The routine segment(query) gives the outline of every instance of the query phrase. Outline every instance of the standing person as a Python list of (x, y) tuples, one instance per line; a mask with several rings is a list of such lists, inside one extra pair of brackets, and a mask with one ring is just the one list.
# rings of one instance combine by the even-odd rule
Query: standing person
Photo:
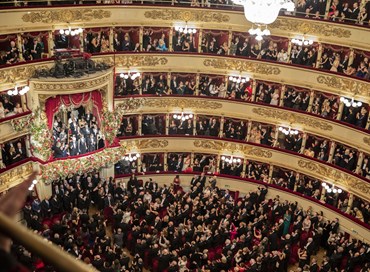
[(291, 215), (290, 210), (286, 210), (286, 213), (284, 215), (284, 224), (283, 235), (285, 236), (289, 231), (290, 224), (291, 220)]

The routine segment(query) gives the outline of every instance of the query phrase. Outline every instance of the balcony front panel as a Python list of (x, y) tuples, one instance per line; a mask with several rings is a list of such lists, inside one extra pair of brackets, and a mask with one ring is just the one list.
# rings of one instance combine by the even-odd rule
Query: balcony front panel
[[(302, 112), (253, 103), (241, 102), (232, 100), (212, 98), (203, 96), (197, 97), (190, 97), (173, 96), (169, 97), (156, 97), (134, 98), (145, 100), (137, 112), (150, 114), (153, 113), (179, 112), (183, 111), (204, 115), (221, 116), (272, 124), (286, 126), (292, 125), (296, 129), (312, 134), (322, 136), (328, 139), (345, 144), (365, 152), (370, 153), (369, 135), (367, 132), (356, 129), (337, 122)], [(130, 98), (122, 98), (120, 99), (115, 99), (115, 107), (118, 108)]]
[(5, 171), (0, 174), (0, 192), (3, 192), (17, 185), (22, 182), (32, 174), (34, 170), (34, 163), (28, 159), (25, 163), (21, 163)]
[[(0, 25), (1, 29), (1, 33), (11, 33), (57, 29), (61, 27), (65, 27), (69, 24), (83, 27), (112, 26), (116, 25), (135, 26), (139, 25), (162, 26), (172, 26), (176, 23), (187, 22), (193, 27), (201, 28), (229, 30), (245, 32), (252, 26), (244, 17), (244, 13), (240, 11), (236, 11), (217, 9), (185, 7), (151, 6), (93, 5), (95, 6), (71, 6), (67, 8), (55, 7), (45, 7), (34, 9), (9, 9), (1, 11), (2, 22)], [(370, 49), (370, 37), (367, 28), (354, 25), (340, 24), (323, 20), (310, 20), (303, 18), (279, 17), (277, 21), (271, 25), (272, 34), (292, 38), (303, 34), (308, 38), (312, 38), (318, 41), (333, 44), (339, 44), (366, 50)]]
[[(292, 193), (276, 186), (266, 185), (269, 186), (268, 193), (266, 197), (268, 199), (272, 199), (279, 195), (281, 199), (291, 201), (294, 199), (299, 202), (299, 206), (306, 210), (311, 206), (315, 212), (323, 211), (324, 218), (331, 221), (339, 218), (341, 229), (359, 239), (370, 242), (369, 231), (365, 224), (358, 223), (344, 214), (331, 209), (329, 205), (322, 204), (307, 197), (303, 197), (295, 193)], [(238, 191), (243, 194), (256, 190), (258, 186), (261, 186), (261, 183), (248, 181), (236, 178), (217, 177), (217, 186), (222, 189), (233, 191)], [(150, 174), (143, 176), (138, 176), (138, 179), (143, 179), (144, 182), (151, 178), (160, 185), (171, 185), (174, 178), (174, 174)], [(191, 174), (180, 174), (181, 186), (185, 187), (190, 187), (190, 181), (194, 175)], [(117, 178), (115, 182), (128, 181), (128, 177), (126, 178)]]
[(369, 201), (370, 186), (369, 182), (359, 177), (348, 172), (343, 171), (335, 167), (307, 157), (289, 152), (266, 147), (254, 144), (229, 141), (218, 139), (200, 138), (188, 136), (180, 137), (156, 137), (144, 137), (127, 139), (123, 139), (119, 142), (127, 149), (127, 152), (153, 153), (160, 152), (187, 152), (208, 153), (222, 155), (229, 155), (240, 156), (262, 162), (293, 170), (318, 179), (327, 181)]

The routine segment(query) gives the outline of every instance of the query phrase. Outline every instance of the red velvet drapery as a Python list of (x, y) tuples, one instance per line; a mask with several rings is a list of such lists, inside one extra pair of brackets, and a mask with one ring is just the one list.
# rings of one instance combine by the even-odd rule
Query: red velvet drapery
[(100, 91), (91, 91), (93, 92), (84, 93), (69, 95), (59, 95), (55, 97), (47, 99), (45, 109), (46, 109), (46, 113), (48, 120), (48, 125), (51, 129), (53, 125), (54, 116), (59, 110), (61, 105), (68, 107), (73, 106), (77, 108), (78, 107), (86, 105), (91, 102), (93, 106), (92, 112), (97, 118), (98, 124), (100, 121), (100, 113), (102, 109), (102, 99)]

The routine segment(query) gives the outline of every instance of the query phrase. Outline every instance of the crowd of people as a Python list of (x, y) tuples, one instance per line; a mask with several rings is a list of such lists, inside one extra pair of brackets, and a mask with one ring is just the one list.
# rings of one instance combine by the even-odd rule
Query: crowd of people
[[(241, 197), (230, 191), (217, 188), (217, 178), (213, 176), (207, 177), (202, 174), (191, 179), (190, 188), (183, 187), (179, 176), (175, 177), (172, 184), (161, 186), (151, 178), (144, 182), (132, 175), (127, 182), (115, 182), (112, 178), (106, 179), (102, 178), (96, 173), (70, 177), (53, 183), (53, 193), (51, 197), (40, 201), (36, 199), (27, 203), (23, 210), (27, 226), (79, 259), (101, 271), (143, 271), (144, 266), (152, 271), (182, 272), (199, 270), (204, 271), (296, 271), (345, 271), (368, 271), (370, 250), (367, 244), (340, 231), (339, 220), (326, 221), (323, 212), (304, 209), (296, 202), (283, 201), (279, 196), (270, 196), (267, 187), (261, 186)], [(22, 264), (31, 269), (48, 265), (21, 246), (13, 244), (13, 253)], [(323, 247), (325, 251), (323, 259), (319, 261), (316, 255)], [(107, 232), (107, 227), (112, 227), (113, 233)], [(296, 269), (290, 265), (298, 265)], [(54, 270), (48, 266), (49, 272)]]
[(65, 158), (63, 157), (82, 155), (103, 148), (105, 145), (104, 135), (99, 128), (99, 119), (88, 109), (81, 106), (77, 108), (72, 108), (64, 114), (63, 110), (56, 114), (53, 123), (53, 144), (52, 149), (54, 158)]
[(0, 168), (4, 168), (21, 161), (29, 157), (25, 144), (27, 140), (26, 136), (21, 138), (12, 140), (1, 144), (1, 160), (2, 160)]
[[(312, 113), (328, 119), (338, 120), (338, 113), (341, 102), (339, 96), (317, 91), (312, 92), (307, 89), (261, 81), (256, 81), (256, 90), (254, 96), (252, 93), (252, 81), (236, 82), (230, 80), (225, 84), (225, 76), (209, 75), (199, 75), (199, 85), (196, 85), (196, 74), (191, 74), (181, 75), (177, 73), (172, 73), (169, 82), (165, 73), (145, 73), (142, 77), (138, 77), (133, 80), (129, 78), (126, 79), (120, 76), (116, 76), (115, 93), (116, 96), (134, 95), (156, 95), (160, 96), (165, 95), (195, 95), (216, 97), (246, 101), (250, 101), (298, 110)], [(341, 116), (341, 121), (345, 122), (360, 128), (366, 128), (368, 123), (369, 113), (368, 105), (364, 103), (359, 107), (344, 106)], [(313, 97), (313, 101), (309, 100)]]
[(21, 105), (21, 98), (19, 95), (13, 96), (4, 93), (0, 93), (0, 119), (8, 117), (17, 115), (23, 113), (24, 111)]

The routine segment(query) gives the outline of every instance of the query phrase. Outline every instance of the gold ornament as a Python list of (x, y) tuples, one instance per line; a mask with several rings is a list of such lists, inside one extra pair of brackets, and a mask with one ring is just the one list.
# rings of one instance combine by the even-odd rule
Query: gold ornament
[(257, 108), (253, 108), (252, 111), (254, 113), (261, 116), (270, 118), (281, 121), (286, 121), (290, 123), (296, 123), (305, 125), (316, 129), (317, 128), (327, 131), (330, 131), (334, 128), (325, 121), (320, 121), (316, 119), (319, 119), (314, 117), (308, 116), (305, 115), (307, 114), (299, 114), (291, 112), (286, 111), (281, 109), (277, 109)]
[(335, 25), (324, 22), (316, 22), (312, 21), (308, 22), (304, 22), (303, 20), (297, 19), (291, 19), (284, 17), (285, 19), (279, 18), (273, 23), (268, 26), (273, 29), (278, 29), (284, 31), (295, 32), (299, 33), (310, 34), (318, 36), (331, 36), (341, 38), (351, 38), (351, 31), (343, 28), (337, 27)]
[(50, 10), (36, 11), (28, 12), (21, 17), (24, 22), (35, 23), (43, 23), (47, 24), (54, 23), (66, 23), (87, 21), (96, 20), (100, 20), (106, 18), (111, 18), (111, 12), (106, 10), (98, 9), (59, 9), (57, 10)]
[(33, 77), (37, 69), (38, 70), (45, 69), (49, 69), (49, 67), (45, 65), (38, 65), (40, 66), (32, 65), (29, 65), (25, 66), (19, 66), (2, 69), (0, 71), (0, 84), (13, 83), (19, 81), (25, 81)]
[(219, 109), (223, 107), (222, 103), (196, 99), (183, 99), (179, 97), (180, 98), (157, 98), (149, 99), (145, 101), (144, 106), (156, 108), (166, 108), (173, 107), (171, 108), (192, 109)]
[(168, 61), (167, 58), (163, 57), (149, 56), (117, 56), (115, 60), (115, 63), (116, 67), (136, 67), (149, 66), (166, 65)]
[(197, 22), (209, 22), (222, 23), (229, 22), (230, 18), (229, 16), (224, 14), (221, 12), (214, 12), (207, 10), (191, 10), (191, 11), (179, 9), (164, 9), (160, 10), (145, 11), (144, 17), (156, 20), (174, 21)]
[(319, 83), (338, 90), (342, 90), (349, 93), (356, 93), (357, 95), (370, 96), (370, 83), (366, 83), (358, 80), (356, 79), (352, 79), (336, 76), (322, 76), (322, 75), (317, 77), (317, 82)]
[(270, 75), (279, 75), (281, 72), (279, 68), (274, 66), (273, 64), (266, 64), (262, 63), (252, 62), (248, 60), (225, 59), (218, 59), (214, 58), (216, 59), (205, 59), (203, 63), (205, 67), (212, 67), (216, 69), (224, 69), (248, 72), (259, 74)]

